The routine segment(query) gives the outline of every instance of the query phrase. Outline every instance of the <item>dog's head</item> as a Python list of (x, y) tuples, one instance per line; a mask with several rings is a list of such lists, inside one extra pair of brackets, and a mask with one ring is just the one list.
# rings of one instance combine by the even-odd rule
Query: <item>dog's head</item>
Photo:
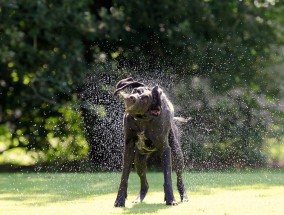
[[(162, 93), (161, 89), (157, 86), (151, 89), (139, 82), (135, 81), (131, 78), (120, 80), (116, 86), (116, 89), (114, 93), (116, 96), (119, 92), (122, 97), (124, 101), (125, 107), (125, 111), (131, 115), (137, 118), (143, 118), (151, 116), (159, 116), (161, 112), (161, 93)], [(121, 91), (127, 87), (132, 87), (133, 89), (131, 93), (128, 93)]]

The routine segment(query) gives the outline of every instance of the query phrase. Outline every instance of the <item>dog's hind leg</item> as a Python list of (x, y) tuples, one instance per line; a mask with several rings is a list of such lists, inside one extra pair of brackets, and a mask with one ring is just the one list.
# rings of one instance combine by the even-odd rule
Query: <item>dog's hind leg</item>
[[(171, 148), (168, 146), (167, 149), (166, 147), (162, 153), (162, 159), (164, 178), (164, 189), (166, 205), (177, 205), (177, 203), (175, 200), (173, 192), (172, 183), (172, 165), (171, 152)], [(165, 144), (167, 145), (169, 144)]]
[(148, 191), (148, 187), (149, 188), (146, 176), (147, 164), (147, 155), (143, 155), (136, 151), (134, 160), (135, 166), (137, 173), (140, 178), (140, 180), (141, 186), (140, 191), (136, 199), (132, 202), (137, 203), (138, 203), (142, 202), (146, 195)]
[[(172, 151), (175, 162), (174, 160), (174, 168), (176, 172), (177, 178), (177, 183), (178, 193), (179, 191), (181, 201), (187, 201), (189, 200), (187, 195), (186, 192), (185, 187), (183, 181), (182, 175), (184, 166), (184, 162), (181, 150), (177, 149), (173, 150)], [(179, 148), (179, 146), (176, 147)]]
[(184, 167), (184, 160), (183, 155), (180, 144), (177, 131), (178, 133), (177, 127), (174, 126), (176, 125), (172, 125), (172, 128), (169, 135), (169, 142), (171, 149), (173, 161), (173, 166), (176, 172), (177, 178), (177, 187), (180, 195), (181, 201), (187, 201), (189, 200), (187, 195), (183, 181), (182, 175)]

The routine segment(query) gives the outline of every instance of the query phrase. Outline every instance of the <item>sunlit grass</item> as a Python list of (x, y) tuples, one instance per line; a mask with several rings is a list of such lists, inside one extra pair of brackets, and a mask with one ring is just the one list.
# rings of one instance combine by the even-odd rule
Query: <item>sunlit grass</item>
[[(139, 188), (139, 183), (138, 176), (134, 173), (130, 174), (128, 198), (126, 202), (126, 208), (114, 208), (113, 206), (120, 178), (120, 173), (57, 173), (59, 174), (43, 173), (24, 174), (18, 173), (5, 173), (0, 174), (0, 202), (1, 214), (116, 214), (226, 214), (281, 214), (284, 210), (283, 202), (284, 196), (284, 171), (255, 171), (251, 172), (248, 171), (244, 172), (189, 172), (185, 174), (186, 185), (189, 192), (190, 202), (181, 203), (177, 206), (173, 207), (165, 206), (163, 200), (164, 196), (163, 191), (163, 174), (151, 172), (147, 174), (150, 187), (149, 192), (143, 204), (134, 204), (130, 201), (135, 198)], [(177, 201), (179, 198), (175, 187), (175, 194)]]

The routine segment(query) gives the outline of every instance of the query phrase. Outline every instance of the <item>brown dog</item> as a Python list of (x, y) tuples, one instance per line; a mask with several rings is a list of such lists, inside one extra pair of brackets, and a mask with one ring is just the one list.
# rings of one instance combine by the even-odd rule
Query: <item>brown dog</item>
[[(134, 160), (136, 170), (140, 178), (141, 184), (140, 192), (134, 202), (142, 202), (146, 195), (149, 187), (146, 177), (147, 161), (148, 156), (154, 152), (158, 152), (161, 157), (163, 165), (164, 181), (164, 189), (166, 205), (178, 205), (173, 195), (172, 180), (172, 157), (177, 176), (177, 185), (181, 201), (188, 201), (182, 177), (182, 173), (184, 165), (183, 157), (178, 137), (178, 130), (175, 124), (174, 109), (172, 104), (160, 88), (157, 86), (151, 89), (136, 81), (131, 78), (120, 80), (116, 87), (115, 95), (120, 94), (124, 100), (125, 107), (124, 122), (124, 132), (125, 138), (123, 167), (121, 180), (116, 200), (114, 206), (117, 207), (125, 207), (125, 200), (127, 196), (127, 188), (129, 175), (131, 170), (131, 166)], [(127, 87), (134, 87), (133, 91), (129, 94), (121, 91)]]

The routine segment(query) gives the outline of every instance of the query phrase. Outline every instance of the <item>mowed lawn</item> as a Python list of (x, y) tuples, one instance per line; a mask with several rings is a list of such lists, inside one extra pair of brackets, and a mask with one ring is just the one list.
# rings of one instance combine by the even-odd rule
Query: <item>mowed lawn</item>
[[(113, 205), (116, 195), (120, 178), (120, 173), (0, 173), (0, 214), (35, 214), (39, 215), (48, 214), (141, 214), (188, 214), (197, 215), (195, 214), (230, 215), (241, 214), (258, 215), (263, 214), (268, 215), (273, 214), (278, 215), (284, 213), (284, 171), (269, 171), (214, 172), (185, 172), (185, 182), (190, 198), (190, 202), (179, 203), (179, 206), (166, 206), (163, 201), (164, 197), (163, 190), (163, 177), (162, 173), (148, 172), (148, 180), (150, 188), (144, 202), (140, 204), (133, 204), (132, 201), (137, 195), (139, 188), (139, 182), (138, 177), (134, 171), (130, 175), (128, 194), (128, 198), (126, 202), (126, 208), (114, 208)], [(179, 196), (177, 192), (175, 174), (174, 175), (174, 190), (176, 199), (179, 200)]]

